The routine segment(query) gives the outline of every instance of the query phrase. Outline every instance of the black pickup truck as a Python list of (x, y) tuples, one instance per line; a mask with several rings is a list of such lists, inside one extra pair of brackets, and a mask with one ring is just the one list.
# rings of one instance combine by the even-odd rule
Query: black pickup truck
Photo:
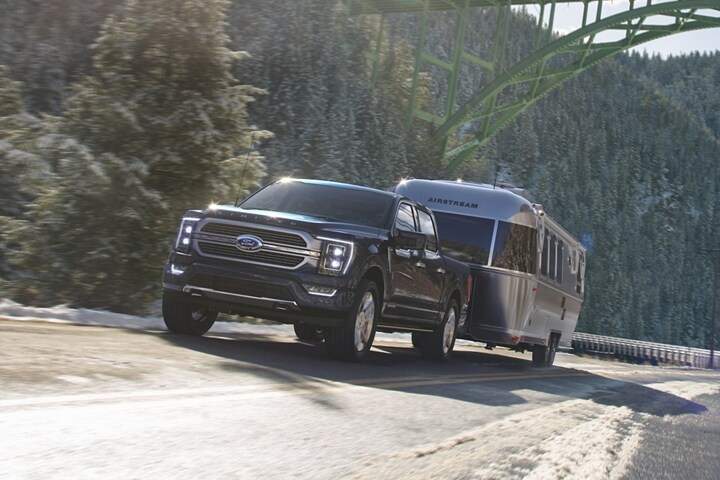
[(235, 206), (212, 206), (203, 211), (191, 210), (184, 215), (174, 247), (165, 266), (163, 278), (163, 316), (169, 331), (201, 336), (212, 326), (219, 312), (262, 318), (294, 324), (296, 334), (303, 340), (324, 340), (326, 351), (333, 358), (355, 361), (362, 359), (370, 349), (376, 332), (412, 332), (413, 344), (425, 358), (444, 362), (452, 352), (458, 327), (464, 323), (471, 280), (468, 266), (442, 255), (433, 215), (427, 208), (399, 194), (357, 186), (323, 181), (286, 179), (269, 184)]

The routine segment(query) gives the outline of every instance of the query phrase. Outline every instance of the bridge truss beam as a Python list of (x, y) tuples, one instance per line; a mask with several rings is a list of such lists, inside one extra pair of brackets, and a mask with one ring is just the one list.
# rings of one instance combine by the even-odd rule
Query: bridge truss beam
[[(471, 157), (508, 123), (562, 83), (614, 54), (668, 35), (720, 26), (720, 17), (708, 14), (720, 12), (720, 2), (716, 0), (655, 0), (630, 0), (626, 11), (607, 17), (602, 17), (603, 0), (352, 0), (351, 13), (375, 13), (422, 12), (421, 29), (418, 39), (414, 77), (411, 89), (408, 123), (417, 118), (437, 125), (436, 139), (444, 145), (453, 144), (444, 154), (445, 173), (450, 174)], [(512, 7), (519, 5), (537, 5), (539, 9), (534, 51), (511, 67), (504, 64), (509, 38), (509, 22)], [(465, 50), (464, 43), (468, 22), (468, 10), (474, 7), (494, 7), (499, 9), (498, 22), (493, 43), (492, 58), (484, 60)], [(427, 53), (425, 44), (428, 15), (437, 10), (455, 10), (458, 15), (453, 51), (449, 62)], [(449, 78), (443, 112), (436, 114), (422, 111), (416, 107), (416, 91), (421, 70), (426, 63), (447, 71)], [(470, 63), (489, 73), (489, 82), (460, 106), (456, 104), (460, 69), (464, 63)], [(559, 38), (553, 33), (556, 5), (562, 3), (579, 3), (584, 8), (580, 28)], [(619, 38), (605, 41), (601, 38), (605, 32), (619, 32)], [(459, 131), (473, 131), (472, 135), (460, 135)], [(589, 21), (592, 12), (595, 18)]]

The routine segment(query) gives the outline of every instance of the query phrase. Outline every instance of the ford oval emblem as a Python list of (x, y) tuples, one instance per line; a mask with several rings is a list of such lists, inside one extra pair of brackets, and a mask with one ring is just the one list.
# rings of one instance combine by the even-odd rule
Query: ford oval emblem
[(261, 239), (255, 236), (249, 235), (242, 235), (236, 238), (236, 248), (242, 251), (247, 252), (254, 252), (258, 251), (262, 248), (263, 244)]

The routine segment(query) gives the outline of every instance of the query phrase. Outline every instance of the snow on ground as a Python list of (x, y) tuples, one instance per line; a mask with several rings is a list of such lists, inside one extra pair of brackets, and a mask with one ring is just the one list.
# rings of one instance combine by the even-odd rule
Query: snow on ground
[[(549, 479), (608, 480), (624, 478), (628, 467), (641, 447), (646, 424), (659, 421), (652, 414), (634, 411), (629, 407), (608, 405), (588, 399), (560, 399), (529, 410), (525, 410), (456, 434), (437, 443), (422, 445), (376, 458), (357, 472), (354, 479), (391, 478), (393, 472), (401, 464), (404, 470), (417, 472), (416, 479), (461, 478), (470, 480), (505, 479), (544, 480)], [(690, 401), (700, 395), (719, 393), (720, 385), (690, 381), (651, 384), (666, 392)], [(538, 400), (533, 391), (513, 391), (529, 403)]]
[[(163, 320), (159, 315), (146, 317), (122, 314), (101, 310), (86, 309), (82, 308), (76, 309), (61, 305), (53, 307), (36, 307), (26, 306), (3, 298), (0, 302), (0, 319), (4, 317), (19, 321), (40, 321), (52, 323), (99, 326), (143, 330), (167, 330)], [(230, 321), (216, 321), (209, 333), (214, 334), (233, 334), (231, 333), (294, 335), (293, 326), (284, 324), (268, 323), (258, 324)], [(376, 338), (386, 341), (394, 341), (409, 342), (410, 334), (389, 334), (377, 333)], [(460, 340), (459, 344), (466, 343)]]
[(514, 414), (477, 428), (466, 431), (439, 444), (426, 445), (378, 459), (356, 474), (358, 478), (378, 478), (380, 473), (389, 473), (399, 464), (421, 473), (417, 478), (518, 479), (595, 479), (600, 480), (620, 478), (639, 447), (642, 426), (633, 417), (633, 411), (625, 407), (604, 406), (590, 400), (574, 399), (542, 406), (532, 410)]
[[(100, 326), (144, 330), (167, 330), (162, 317), (145, 317), (122, 314), (100, 310), (84, 309), (74, 309), (63, 305), (45, 308), (25, 306), (3, 298), (0, 302), (0, 317), (7, 317), (13, 320), (42, 321), (53, 323)], [(275, 332), (279, 333), (292, 332), (292, 325), (257, 325), (246, 323), (217, 321), (211, 329), (211, 333), (262, 333)]]

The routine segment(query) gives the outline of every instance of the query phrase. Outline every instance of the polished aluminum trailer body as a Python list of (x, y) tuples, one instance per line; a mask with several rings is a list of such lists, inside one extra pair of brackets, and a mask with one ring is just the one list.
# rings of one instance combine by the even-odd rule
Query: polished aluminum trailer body
[(499, 345), (522, 349), (546, 345), (554, 338), (556, 345), (569, 347), (577, 321), (584, 292), (585, 249), (578, 241), (544, 213), (541, 206), (531, 202), (518, 191), (482, 184), (442, 181), (408, 180), (400, 183), (394, 190), (432, 208), (438, 223), (438, 231), (444, 249), (449, 256), (465, 262), (471, 267), (474, 283), (467, 320), (461, 328), (460, 337), (486, 342), (491, 346)]

